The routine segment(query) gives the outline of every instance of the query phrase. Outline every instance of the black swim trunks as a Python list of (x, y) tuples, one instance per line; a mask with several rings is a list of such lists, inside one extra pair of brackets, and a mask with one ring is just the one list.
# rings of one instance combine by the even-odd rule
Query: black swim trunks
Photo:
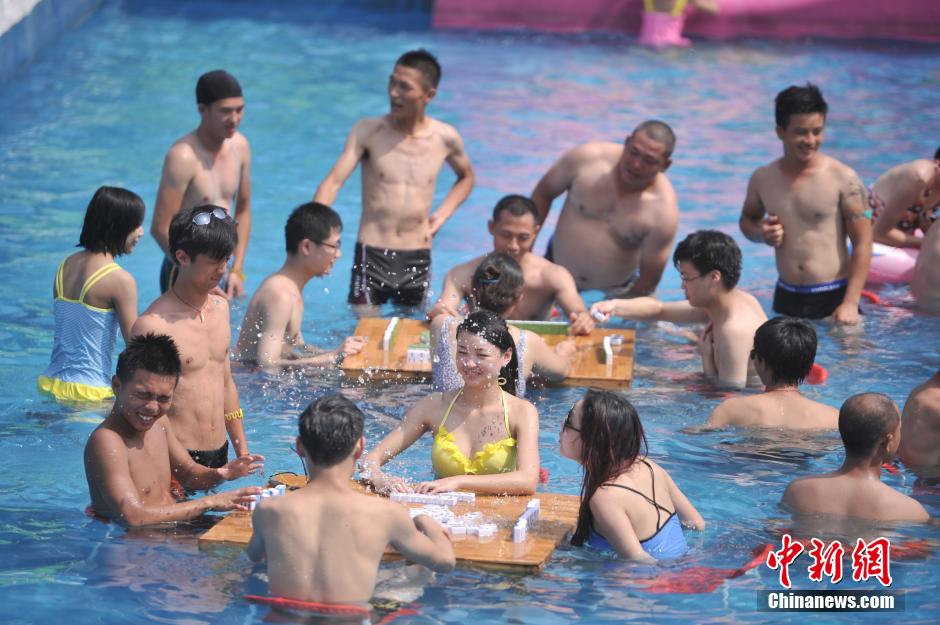
[(407, 306), (423, 306), (430, 281), (431, 249), (407, 250), (392, 250), (372, 247), (356, 242), (348, 300), (351, 305), (380, 305), (390, 301), (396, 304)]
[(204, 466), (211, 468), (219, 468), (224, 466), (228, 461), (228, 449), (229, 443), (227, 439), (224, 444), (216, 450), (200, 451), (187, 450), (194, 461)]
[(847, 279), (843, 279), (817, 285), (794, 285), (778, 280), (774, 295), (773, 308), (776, 312), (784, 315), (809, 319), (820, 319), (832, 315), (838, 306), (842, 304), (847, 288)]

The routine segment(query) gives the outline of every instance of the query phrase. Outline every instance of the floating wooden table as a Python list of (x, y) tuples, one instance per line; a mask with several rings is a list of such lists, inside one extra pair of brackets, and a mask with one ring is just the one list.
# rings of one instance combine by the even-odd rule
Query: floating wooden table
[[(568, 337), (566, 323), (515, 321), (508, 322), (540, 334), (549, 346), (554, 346), (566, 338), (574, 338), (577, 349), (569, 376), (560, 384), (568, 386), (620, 389), (629, 388), (632, 376), (635, 335), (633, 329), (595, 329), (590, 335)], [(345, 359), (341, 367), (348, 378), (364, 382), (373, 380), (426, 381), (431, 378), (431, 362), (408, 362), (408, 348), (422, 343), (422, 335), (428, 332), (429, 322), (412, 319), (399, 319), (387, 353), (383, 349), (383, 339), (390, 320), (381, 318), (364, 318), (359, 321), (355, 335), (367, 337), (362, 351)], [(624, 337), (622, 343), (615, 351), (612, 364), (607, 366), (602, 342), (607, 335)]]
[[(535, 572), (541, 569), (559, 543), (563, 541), (576, 525), (579, 505), (579, 496), (547, 493), (538, 493), (532, 497), (477, 495), (475, 503), (459, 503), (451, 508), (456, 516), (476, 511), (482, 513), (485, 520), (496, 524), (498, 528), (495, 536), (484, 538), (473, 536), (453, 536), (455, 554), (459, 565), (528, 572)], [(246, 547), (251, 537), (250, 514), (243, 512), (236, 512), (228, 515), (199, 538), (200, 547), (225, 544)], [(534, 497), (540, 499), (541, 506), (539, 520), (528, 528), (526, 541), (517, 543), (512, 543), (512, 528), (517, 518), (525, 509), (527, 502)], [(305, 479), (302, 475), (278, 480), (292, 487), (302, 485)], [(400, 555), (388, 546), (383, 559), (401, 559)], [(411, 507), (422, 507), (417, 504), (407, 504)]]

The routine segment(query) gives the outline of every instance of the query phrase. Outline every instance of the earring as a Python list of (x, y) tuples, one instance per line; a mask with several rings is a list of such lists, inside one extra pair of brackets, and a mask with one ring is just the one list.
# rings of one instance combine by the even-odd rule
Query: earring
[(501, 376), (497, 378), (497, 382), (500, 387), (505, 386), (508, 382), (508, 380), (504, 377)]

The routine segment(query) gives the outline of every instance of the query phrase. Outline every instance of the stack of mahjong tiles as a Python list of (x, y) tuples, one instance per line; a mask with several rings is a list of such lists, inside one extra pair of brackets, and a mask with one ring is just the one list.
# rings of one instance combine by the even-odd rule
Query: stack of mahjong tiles
[[(433, 346), (430, 345), (429, 324), (425, 321), (394, 317), (390, 319), (366, 318), (359, 320), (355, 334), (366, 339), (362, 351), (345, 358), (341, 366), (347, 378), (364, 383), (378, 380), (413, 381), (428, 381), (431, 377)], [(566, 339), (573, 338), (577, 347), (568, 376), (561, 384), (567, 386), (579, 386), (616, 389), (629, 388), (632, 376), (635, 333), (631, 328), (597, 328), (588, 336), (568, 337), (568, 323), (535, 321), (508, 321), (512, 326), (538, 333), (551, 348)]]
[(390, 500), (405, 504), (422, 504), (422, 507), (412, 507), (409, 511), (412, 518), (422, 514), (434, 519), (443, 526), (450, 530), (452, 536), (476, 536), (482, 538), (486, 538), (494, 536), (497, 530), (497, 524), (485, 521), (482, 513), (478, 511), (456, 514), (451, 508), (458, 503), (475, 503), (475, 493), (469, 492), (444, 492), (436, 494), (404, 493), (391, 493)]
[[(532, 497), (487, 495), (460, 492), (443, 494), (444, 500), (433, 498), (442, 496), (413, 493), (403, 494), (411, 501), (400, 501), (401, 494), (393, 497), (415, 514), (430, 514), (450, 527), (458, 566), (470, 566), (530, 573), (539, 571), (551, 556), (556, 546), (566, 540), (576, 525), (580, 500), (578, 496), (539, 492), (535, 504)], [(252, 534), (248, 512), (233, 512), (225, 517), (199, 538), (199, 545), (204, 548), (222, 545), (247, 546)], [(278, 474), (272, 478), (272, 485), (283, 484), (290, 490), (303, 486), (306, 482), (304, 475)], [(516, 536), (518, 542), (513, 541), (516, 526), (523, 517), (526, 522), (525, 536)], [(353, 481), (353, 487), (363, 493), (379, 496), (363, 485)], [(399, 559), (400, 555), (390, 547), (385, 552), (385, 559)], [(443, 506), (448, 512), (440, 511), (436, 506)]]

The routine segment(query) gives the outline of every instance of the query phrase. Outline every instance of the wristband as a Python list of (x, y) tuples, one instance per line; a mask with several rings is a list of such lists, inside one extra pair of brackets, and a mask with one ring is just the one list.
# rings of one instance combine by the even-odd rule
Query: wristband
[(243, 283), (246, 280), (245, 275), (242, 270), (233, 268), (229, 270), (229, 275), (234, 275), (241, 279)]
[(243, 409), (240, 408), (224, 415), (224, 420), (227, 422), (238, 420), (242, 420), (244, 416)]

